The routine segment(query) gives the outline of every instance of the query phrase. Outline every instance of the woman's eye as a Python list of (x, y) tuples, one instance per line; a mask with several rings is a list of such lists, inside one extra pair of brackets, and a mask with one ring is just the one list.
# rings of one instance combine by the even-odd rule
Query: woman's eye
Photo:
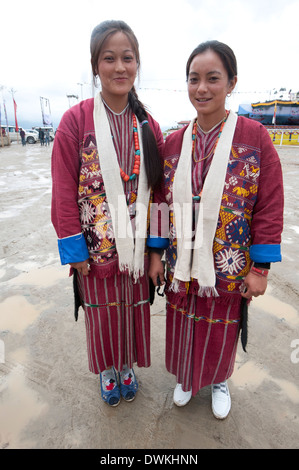
[(194, 84), (193, 85), (198, 83), (198, 79), (196, 78), (190, 78), (189, 81), (190, 84)]

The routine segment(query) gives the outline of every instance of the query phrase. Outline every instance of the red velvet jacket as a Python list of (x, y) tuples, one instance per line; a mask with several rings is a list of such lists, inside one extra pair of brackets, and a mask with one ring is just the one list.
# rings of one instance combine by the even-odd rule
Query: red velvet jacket
[[(261, 124), (243, 117), (238, 117), (223, 191), (222, 201), (213, 248), (217, 290), (220, 295), (234, 293), (239, 295), (239, 287), (248, 272), (252, 261), (263, 263), (281, 261), (280, 247), (283, 224), (283, 184), (280, 160), (267, 131)], [(171, 282), (176, 260), (176, 241), (172, 234), (172, 187), (175, 173), (180, 154), (185, 127), (167, 137), (164, 149), (165, 195), (170, 208), (170, 230), (169, 247), (167, 251), (168, 273), (168, 281)], [(190, 286), (181, 286), (183, 290), (190, 290)]]
[[(101, 200), (101, 206), (96, 207), (98, 211), (104, 206), (106, 197), (100, 168), (99, 155), (100, 149), (97, 148), (93, 119), (94, 99), (87, 99), (69, 109), (63, 116), (55, 136), (52, 157), (52, 221), (58, 237), (58, 245), (62, 264), (79, 262), (89, 258), (89, 254), (86, 241), (82, 232), (78, 202), (80, 195), (80, 186), (84, 177), (81, 173), (82, 164), (88, 161), (90, 165), (89, 182), (89, 191), (92, 191), (92, 196)], [(98, 265), (101, 272), (100, 276), (104, 277), (118, 270), (118, 260), (115, 245), (109, 238), (109, 234), (107, 232), (107, 243), (110, 243), (109, 260), (107, 254), (107, 245), (103, 250), (103, 257), (93, 261)], [(156, 138), (160, 152), (163, 145), (163, 137), (159, 125), (149, 114), (148, 120)]]

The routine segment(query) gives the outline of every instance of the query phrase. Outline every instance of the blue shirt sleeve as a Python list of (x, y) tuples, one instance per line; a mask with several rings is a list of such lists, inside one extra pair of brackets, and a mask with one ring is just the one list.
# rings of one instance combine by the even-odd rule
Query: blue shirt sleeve
[(159, 237), (157, 236), (149, 235), (147, 239), (147, 246), (151, 248), (166, 249), (168, 248), (169, 242), (168, 238)]
[(58, 239), (58, 247), (61, 261), (62, 265), (79, 262), (83, 261), (89, 258), (89, 254), (84, 236), (82, 233), (62, 239)]
[(255, 262), (263, 263), (280, 262), (282, 258), (281, 253), (281, 245), (279, 244), (261, 244), (259, 245), (251, 245), (250, 248), (250, 258)]

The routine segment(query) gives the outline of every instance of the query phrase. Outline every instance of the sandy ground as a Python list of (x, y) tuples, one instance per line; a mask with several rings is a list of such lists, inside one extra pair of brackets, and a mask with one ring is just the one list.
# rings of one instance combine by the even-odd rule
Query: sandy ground
[(175, 379), (166, 371), (164, 362), (165, 314), (165, 300), (158, 297), (152, 309), (152, 366), (147, 369), (136, 369), (141, 389), (133, 403), (121, 402), (117, 408), (109, 408), (100, 398), (98, 377), (88, 372), (84, 320), (82, 309), (77, 324), (73, 317), (72, 287), (67, 267), (61, 267), (57, 251), (56, 236), (50, 221), (51, 178), (50, 173), (51, 148), (41, 148), (39, 144), (23, 147), (14, 143), (10, 148), (0, 148), (0, 184), (1, 254), (0, 269), (1, 291), (0, 318), (0, 448), (17, 449), (259, 449), (299, 448), (299, 318), (298, 309), (299, 287), (298, 264), (299, 205), (297, 186), (299, 175), (299, 148), (279, 148), (284, 171), (285, 191), (285, 227), (283, 235), (283, 262), (272, 266), (267, 293), (254, 301), (250, 309), (248, 350), (246, 354), (239, 345), (234, 374), (229, 381), (232, 399), (232, 408), (229, 417), (223, 421), (216, 420), (211, 413), (210, 387), (204, 388), (185, 408), (177, 408), (172, 401)]

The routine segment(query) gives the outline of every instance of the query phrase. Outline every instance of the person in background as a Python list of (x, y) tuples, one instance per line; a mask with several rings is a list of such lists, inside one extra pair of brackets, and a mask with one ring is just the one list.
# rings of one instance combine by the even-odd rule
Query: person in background
[(41, 145), (42, 146), (44, 146), (44, 132), (40, 127), (39, 130), (39, 137)]
[(46, 147), (48, 145), (50, 145), (50, 136), (49, 131), (50, 130), (46, 129), (44, 134), (45, 136), (45, 143)]
[[(229, 46), (217, 41), (209, 41), (198, 46), (189, 57), (186, 69), (189, 98), (196, 111), (196, 116), (189, 125), (166, 137), (164, 152), (165, 193), (170, 212), (169, 246), (166, 252), (167, 272), (166, 294), (167, 298), (166, 329), (166, 366), (168, 371), (176, 376), (177, 384), (174, 391), (174, 404), (184, 406), (202, 387), (211, 386), (212, 396), (212, 409), (215, 417), (221, 419), (227, 416), (232, 405), (227, 380), (233, 372), (239, 334), (242, 327), (241, 340), (246, 329), (246, 309), (250, 299), (263, 294), (267, 285), (267, 278), (271, 263), (281, 261), (281, 236), (283, 225), (283, 185), (281, 163), (266, 129), (259, 123), (237, 115), (225, 107), (226, 97), (231, 94), (237, 82), (237, 65), (235, 55)], [(150, 271), (153, 283), (162, 270), (161, 255), (152, 252)], [(243, 348), (246, 348), (246, 334), (244, 334)]]
[(88, 361), (90, 371), (100, 375), (101, 398), (112, 407), (119, 404), (121, 396), (127, 401), (135, 399), (138, 383), (133, 367), (134, 362), (140, 367), (150, 367), (150, 314), (148, 264), (148, 250), (146, 244), (148, 222), (147, 215), (152, 191), (162, 179), (162, 162), (159, 151), (163, 145), (163, 137), (159, 125), (148, 113), (138, 98), (134, 84), (140, 65), (139, 44), (131, 28), (124, 21), (104, 21), (94, 28), (91, 37), (91, 64), (94, 77), (101, 82), (101, 93), (74, 106), (65, 113), (56, 132), (52, 154), (53, 193), (52, 198), (52, 220), (58, 236), (59, 251), (62, 264), (70, 264), (73, 275), (76, 303), (75, 317), (78, 313), (78, 306), (82, 306), (85, 313)]
[(25, 146), (26, 144), (26, 138), (24, 129), (21, 128), (20, 130), (20, 134), (22, 143), (22, 146)]

